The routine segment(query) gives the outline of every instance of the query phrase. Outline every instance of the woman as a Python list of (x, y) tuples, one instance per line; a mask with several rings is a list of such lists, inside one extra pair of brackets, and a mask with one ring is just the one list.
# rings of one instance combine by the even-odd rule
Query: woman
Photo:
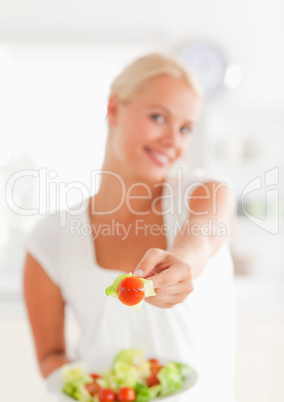
[[(210, 400), (230, 401), (232, 397), (233, 329), (232, 266), (226, 242), (234, 212), (234, 199), (230, 190), (224, 183), (204, 179), (196, 184), (179, 168), (179, 179), (170, 176), (171, 167), (186, 153), (190, 135), (198, 119), (201, 105), (201, 96), (198, 86), (188, 72), (173, 59), (154, 54), (138, 59), (124, 70), (112, 83), (107, 112), (109, 131), (99, 191), (95, 195), (84, 201), (76, 216), (71, 212), (66, 214), (66, 224), (60, 228), (59, 214), (49, 216), (41, 221), (27, 239), (27, 256), (24, 274), (24, 292), (41, 372), (45, 378), (54, 370), (68, 361), (64, 336), (64, 305), (71, 307), (82, 328), (82, 337), (77, 349), (77, 357), (85, 361), (103, 357), (111, 359), (120, 350), (126, 347), (143, 347), (149, 355), (167, 357), (188, 362), (196, 367), (201, 376), (194, 400), (206, 401)], [(148, 298), (139, 313), (104, 295), (104, 291), (122, 271), (153, 280), (156, 296)], [(83, 230), (87, 224), (92, 230), (91, 234)]]

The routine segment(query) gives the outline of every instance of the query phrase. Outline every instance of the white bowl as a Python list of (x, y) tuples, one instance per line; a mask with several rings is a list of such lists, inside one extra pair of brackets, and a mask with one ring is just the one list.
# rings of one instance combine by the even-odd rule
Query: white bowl
[[(63, 384), (64, 386), (63, 380), (61, 376), (62, 366), (49, 375), (46, 380), (47, 391), (54, 396), (57, 396), (57, 400), (61, 402), (70, 402), (75, 400), (62, 392)], [(198, 375), (195, 369), (191, 367), (191, 371), (189, 376), (185, 380), (181, 389), (170, 395), (157, 397), (151, 400), (154, 401), (162, 401), (171, 402), (178, 401), (181, 394), (190, 393), (191, 389), (196, 383), (198, 379)], [(70, 363), (68, 366), (71, 367), (75, 367), (82, 364), (86, 368), (88, 372), (99, 372), (106, 367), (102, 362), (97, 360), (91, 367), (84, 363), (79, 361)], [(174, 361), (172, 360), (158, 359), (163, 363), (161, 364), (166, 364), (167, 361)]]

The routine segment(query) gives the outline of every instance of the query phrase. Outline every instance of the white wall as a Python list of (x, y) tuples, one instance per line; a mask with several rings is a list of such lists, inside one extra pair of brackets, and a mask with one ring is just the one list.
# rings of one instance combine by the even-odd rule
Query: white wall
[(226, 106), (230, 101), (234, 105), (240, 105), (255, 109), (280, 111), (284, 103), (284, 52), (283, 48), (284, 28), (284, 2), (280, 0), (241, 0), (237, 1), (219, 0), (212, 1), (206, 0), (193, 1), (183, 0), (146, 0), (142, 1), (124, 0), (117, 1), (111, 0), (98, 1), (90, 0), (75, 1), (65, 0), (44, 2), (35, 0), (0, 0), (0, 41), (13, 40), (49, 40), (88, 41), (120, 43), (156, 42), (159, 46), (173, 50), (183, 43), (200, 38), (215, 41), (221, 45), (231, 58), (242, 66), (244, 75), (241, 87), (235, 92), (231, 100), (226, 99)]

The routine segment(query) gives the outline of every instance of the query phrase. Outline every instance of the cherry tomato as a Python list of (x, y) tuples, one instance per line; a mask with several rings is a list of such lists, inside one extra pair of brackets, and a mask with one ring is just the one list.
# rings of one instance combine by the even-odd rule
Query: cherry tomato
[(121, 302), (126, 305), (131, 306), (135, 305), (142, 301), (145, 296), (145, 290), (143, 281), (140, 278), (133, 276), (124, 279), (119, 283), (118, 288), (118, 297)]
[(92, 380), (96, 380), (102, 377), (100, 375), (96, 373), (92, 373), (92, 374), (89, 375), (94, 379)]
[(148, 360), (150, 364), (160, 365), (158, 364), (160, 364), (158, 360), (153, 358), (152, 358)]
[(99, 401), (102, 402), (112, 402), (116, 400), (116, 398), (115, 394), (113, 390), (109, 388), (103, 388), (99, 390)]
[(153, 387), (151, 386), (158, 385), (160, 383), (156, 375), (152, 374), (149, 378), (148, 376), (147, 383), (148, 387)]
[(93, 396), (99, 391), (101, 387), (97, 384), (94, 382), (90, 383), (85, 384), (85, 388), (87, 389), (91, 396)]
[(136, 397), (135, 391), (131, 388), (129, 387), (122, 387), (124, 388), (120, 388), (117, 394), (118, 400), (120, 402), (131, 402), (135, 401)]
[(150, 387), (154, 385), (156, 385), (160, 383), (157, 377), (159, 371), (164, 367), (158, 363), (154, 362), (153, 362), (150, 367), (151, 373), (150, 377), (148, 377), (147, 382), (148, 387)]
[(156, 375), (160, 372), (159, 371), (164, 367), (162, 366), (158, 364), (159, 365), (152, 365), (150, 368), (152, 375)]

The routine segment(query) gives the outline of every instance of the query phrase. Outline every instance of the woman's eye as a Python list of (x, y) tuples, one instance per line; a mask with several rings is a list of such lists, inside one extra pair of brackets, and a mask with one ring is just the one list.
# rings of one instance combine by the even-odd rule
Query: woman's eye
[(181, 126), (181, 130), (182, 134), (190, 134), (192, 132), (191, 128), (187, 126), (183, 126), (182, 128)]
[(163, 116), (160, 114), (153, 114), (152, 113), (151, 118), (159, 123), (163, 123), (165, 121), (164, 116)]

